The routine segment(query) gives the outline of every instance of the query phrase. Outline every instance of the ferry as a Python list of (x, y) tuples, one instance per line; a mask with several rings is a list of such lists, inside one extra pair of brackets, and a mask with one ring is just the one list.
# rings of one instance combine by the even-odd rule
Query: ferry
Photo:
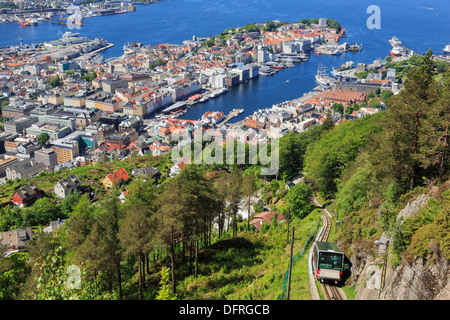
[(334, 66), (330, 72), (331, 75), (337, 78), (342, 78), (342, 74), (338, 69), (334, 69)]
[(395, 46), (397, 47), (392, 47), (394, 48), (390, 50), (390, 55), (395, 57), (397, 56), (401, 56), (404, 52), (404, 51), (401, 47)]
[(330, 54), (333, 55), (339, 55), (343, 54), (343, 52), (339, 50), (335, 50), (335, 51)]

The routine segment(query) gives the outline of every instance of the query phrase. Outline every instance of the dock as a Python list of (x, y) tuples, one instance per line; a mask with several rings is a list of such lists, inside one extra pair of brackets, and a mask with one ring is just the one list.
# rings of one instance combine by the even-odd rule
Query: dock
[(112, 47), (115, 45), (112, 43), (108, 43), (107, 45), (100, 48), (91, 52), (84, 54), (86, 56), (91, 56), (91, 57), (96, 55), (97, 53)]
[(393, 49), (391, 51), (391, 55), (396, 56), (411, 56), (417, 54), (412, 50), (406, 47), (398, 38), (394, 37), (393, 38), (388, 40), (391, 45)]
[(222, 123), (226, 123), (232, 119), (233, 118), (237, 116), (245, 110), (243, 109), (233, 109), (222, 122)]

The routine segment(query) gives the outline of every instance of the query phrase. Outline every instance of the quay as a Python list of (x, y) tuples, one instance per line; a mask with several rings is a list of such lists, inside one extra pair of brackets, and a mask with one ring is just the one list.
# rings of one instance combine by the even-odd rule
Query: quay
[(233, 118), (244, 112), (244, 109), (233, 109), (222, 122), (224, 124), (231, 120)]
[(391, 56), (395, 57), (402, 56), (409, 56), (418, 55), (414, 51), (406, 47), (398, 38), (394, 36), (393, 38), (388, 40), (392, 47), (390, 51)]

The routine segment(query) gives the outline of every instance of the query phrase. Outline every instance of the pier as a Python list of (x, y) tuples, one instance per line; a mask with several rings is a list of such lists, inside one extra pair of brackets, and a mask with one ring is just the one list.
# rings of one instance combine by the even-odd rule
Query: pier
[(225, 124), (226, 123), (232, 119), (233, 118), (237, 116), (245, 110), (242, 109), (233, 109), (221, 123)]
[(392, 47), (392, 49), (390, 52), (392, 56), (412, 56), (416, 54), (414, 51), (406, 47), (398, 38), (394, 37), (392, 39), (388, 40)]

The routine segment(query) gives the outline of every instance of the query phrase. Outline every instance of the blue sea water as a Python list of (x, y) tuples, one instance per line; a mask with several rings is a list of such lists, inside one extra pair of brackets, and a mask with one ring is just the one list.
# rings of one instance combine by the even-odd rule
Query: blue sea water
[[(218, 110), (227, 113), (234, 108), (244, 108), (245, 112), (232, 121), (238, 121), (251, 114), (257, 109), (270, 107), (274, 104), (300, 97), (304, 93), (312, 90), (317, 84), (314, 79), (318, 64), (322, 62), (329, 69), (340, 66), (347, 61), (370, 63), (377, 59), (387, 56), (391, 47), (387, 40), (396, 35), (408, 48), (423, 54), (430, 48), (436, 53), (442, 53), (444, 48), (450, 41), (450, 7), (447, 0), (317, 0), (313, 1), (301, 0), (162, 0), (156, 4), (148, 5), (138, 5), (136, 11), (131, 13), (85, 19), (82, 28), (75, 31), (89, 38), (101, 37), (116, 45), (102, 52), (105, 58), (121, 56), (123, 44), (134, 41), (146, 44), (167, 43), (179, 43), (195, 36), (208, 36), (218, 34), (225, 29), (242, 26), (249, 23), (273, 20), (292, 22), (307, 18), (330, 18), (338, 21), (347, 31), (348, 38), (340, 40), (363, 45), (363, 50), (356, 53), (346, 53), (339, 56), (311, 55), (310, 60), (290, 68), (285, 69), (270, 77), (261, 77), (239, 86), (231, 88), (229, 93), (225, 94), (206, 103), (194, 105), (182, 118), (197, 119), (206, 111)], [(0, 46), (20, 44), (19, 37), (28, 44), (56, 39), (59, 31), (64, 32), (67, 27), (46, 22), (42, 22), (32, 27), (23, 27), (16, 23), (0, 24)], [(365, 23), (371, 15), (366, 9), (371, 5), (378, 5), (381, 13), (381, 29), (369, 29)]]

